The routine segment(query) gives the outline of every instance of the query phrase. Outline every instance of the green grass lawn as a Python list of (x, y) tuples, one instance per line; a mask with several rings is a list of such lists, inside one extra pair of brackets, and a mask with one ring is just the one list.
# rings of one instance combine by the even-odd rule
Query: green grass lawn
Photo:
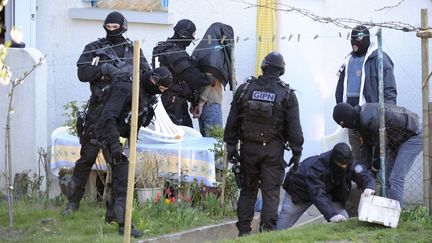
[[(0, 202), (0, 242), (122, 242), (123, 237), (117, 234), (117, 226), (104, 223), (105, 206), (101, 203), (83, 201), (80, 211), (67, 217), (61, 216), (64, 203), (51, 201), (47, 203), (42, 201), (15, 201), (14, 214), (14, 231), (12, 235), (8, 233), (7, 228), (9, 224), (8, 208), (5, 200)], [(432, 242), (432, 219), (428, 214), (428, 210), (424, 208), (419, 208), (403, 212), (397, 229), (388, 228), (383, 226), (361, 222), (356, 219), (352, 219), (345, 223), (333, 224), (312, 224), (298, 228), (275, 232), (264, 233), (236, 239), (234, 242), (315, 242), (319, 241), (330, 242)], [(143, 239), (205, 225), (213, 224), (221, 222), (223, 218), (192, 207), (187, 203), (183, 203), (167, 205), (162, 201), (157, 204), (134, 205), (133, 220), (136, 227), (143, 231), (144, 235)]]
[(370, 224), (365, 222), (361, 222), (354, 218), (345, 223), (333, 224), (311, 224), (303, 227), (274, 232), (265, 233), (239, 238), (234, 241), (224, 241), (227, 242), (291, 242), (317, 242), (321, 241), (326, 242), (432, 242), (432, 220), (428, 215), (426, 209), (422, 208), (403, 212), (399, 223), (398, 228), (394, 229), (374, 224)]
[[(93, 203), (84, 201), (81, 205), (79, 212), (66, 217), (61, 216), (63, 205), (50, 203), (49, 205), (40, 201), (34, 202), (15, 201), (14, 212), (14, 230), (13, 235), (8, 234), (7, 228), (9, 224), (8, 208), (5, 200), (0, 201), (0, 242), (113, 242), (121, 242), (123, 237), (118, 234), (116, 225), (104, 224), (104, 218), (105, 208), (103, 204), (94, 202)], [(196, 209), (185, 203), (166, 205), (162, 201), (156, 205), (150, 203), (142, 205), (134, 205), (133, 220), (132, 220), (136, 227), (143, 231), (144, 235), (142, 239), (183, 230), (199, 226), (207, 225), (220, 222), (221, 218), (211, 217), (202, 211)]]

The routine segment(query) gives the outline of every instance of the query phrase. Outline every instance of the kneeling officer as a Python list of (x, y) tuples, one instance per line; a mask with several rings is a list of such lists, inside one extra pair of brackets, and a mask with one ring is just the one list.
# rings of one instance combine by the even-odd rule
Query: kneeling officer
[(363, 194), (369, 196), (375, 193), (375, 180), (373, 176), (370, 172), (364, 165), (353, 161), (352, 152), (349, 146), (345, 143), (337, 143), (333, 149), (319, 155), (310, 157), (304, 160), (300, 165), (298, 170), (288, 172), (282, 187), (286, 190), (285, 198), (278, 218), (277, 225), (277, 229), (285, 229), (291, 227), (313, 203), (329, 222), (339, 222), (346, 221), (349, 217), (344, 207), (350, 193), (351, 187), (351, 181), (356, 182), (358, 187), (364, 189)]

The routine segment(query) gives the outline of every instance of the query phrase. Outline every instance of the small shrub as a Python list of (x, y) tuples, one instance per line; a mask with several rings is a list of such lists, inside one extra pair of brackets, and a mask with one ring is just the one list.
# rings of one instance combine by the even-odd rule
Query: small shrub
[(77, 117), (77, 112), (80, 111), (84, 110), (86, 103), (82, 102), (78, 103), (78, 101), (70, 101), (63, 106), (65, 113), (63, 113), (63, 116), (67, 118), (66, 119), (63, 125), (69, 127), (68, 132), (73, 135), (77, 135), (76, 127)]
[(211, 217), (221, 217), (223, 214), (223, 210), (220, 205), (219, 201), (216, 195), (212, 193), (208, 193), (204, 198), (203, 203), (203, 209), (204, 209), (206, 214)]
[[(236, 184), (235, 177), (231, 170), (229, 169), (230, 167), (224, 168), (223, 160), (225, 156), (224, 142), (223, 139), (224, 133), (224, 129), (217, 126), (213, 126), (209, 131), (209, 136), (215, 138), (216, 142), (213, 149), (209, 149), (215, 153), (216, 168), (217, 174), (217, 180), (222, 180), (224, 173), (225, 175), (224, 202), (219, 203), (225, 207), (230, 207), (226, 210), (223, 212), (233, 212), (236, 208), (237, 198), (238, 192), (238, 188)], [(217, 183), (219, 184), (219, 190), (221, 190), (221, 183)]]

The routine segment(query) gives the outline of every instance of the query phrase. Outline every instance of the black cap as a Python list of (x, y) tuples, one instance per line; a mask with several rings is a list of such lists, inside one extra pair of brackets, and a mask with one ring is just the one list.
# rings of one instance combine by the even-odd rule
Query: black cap
[(330, 156), (330, 162), (340, 164), (338, 165), (352, 164), (353, 159), (351, 147), (345, 143), (339, 143), (334, 146)]

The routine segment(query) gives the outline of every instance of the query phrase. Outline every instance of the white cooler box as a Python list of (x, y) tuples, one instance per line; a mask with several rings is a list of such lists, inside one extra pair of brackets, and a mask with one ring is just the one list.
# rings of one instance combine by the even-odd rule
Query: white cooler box
[(399, 202), (395, 200), (383, 197), (378, 196), (374, 196), (364, 197), (362, 194), (360, 201), (358, 209), (358, 217), (360, 221), (364, 221), (372, 223), (375, 223), (390, 227), (395, 228), (397, 227), (400, 215), (401, 209)]

